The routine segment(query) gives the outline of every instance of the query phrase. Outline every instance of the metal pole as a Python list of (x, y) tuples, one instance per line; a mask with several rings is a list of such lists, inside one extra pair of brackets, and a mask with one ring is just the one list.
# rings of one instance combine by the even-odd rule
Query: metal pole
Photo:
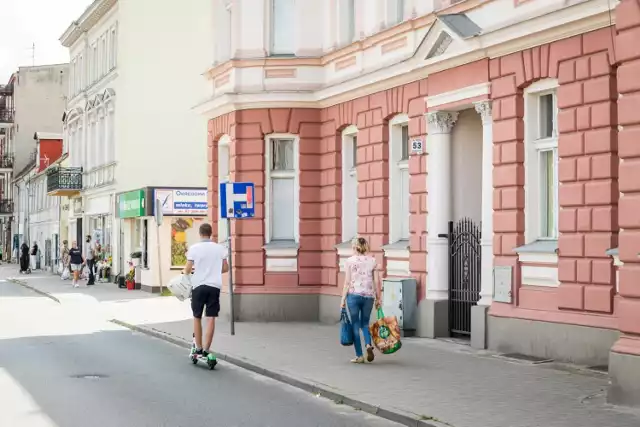
[(232, 251), (231, 226), (231, 222), (230, 218), (227, 218), (227, 234), (229, 253), (228, 263), (229, 267), (228, 282), (230, 302), (230, 333), (232, 336), (235, 335), (235, 326), (234, 303), (233, 278)]
[(163, 291), (162, 271), (161, 258), (161, 254), (160, 235), (159, 231), (160, 225), (156, 223), (157, 252), (158, 258), (157, 262), (159, 269), (159, 273), (158, 271), (159, 276), (160, 286), (160, 295), (162, 295)]

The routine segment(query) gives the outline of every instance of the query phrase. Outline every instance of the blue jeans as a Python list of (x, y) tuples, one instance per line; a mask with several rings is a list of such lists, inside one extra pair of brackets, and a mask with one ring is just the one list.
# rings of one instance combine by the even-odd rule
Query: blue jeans
[(354, 346), (357, 357), (362, 357), (363, 354), (360, 337), (360, 328), (362, 332), (366, 345), (371, 345), (372, 341), (369, 329), (369, 323), (370, 317), (374, 303), (374, 298), (352, 294), (348, 294), (346, 301), (354, 333)]

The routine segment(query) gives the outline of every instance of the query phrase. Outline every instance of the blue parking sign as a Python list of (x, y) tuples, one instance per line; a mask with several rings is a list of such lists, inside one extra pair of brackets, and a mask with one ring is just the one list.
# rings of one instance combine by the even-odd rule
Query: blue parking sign
[(254, 183), (240, 182), (227, 182), (225, 183), (220, 183), (219, 195), (220, 199), (219, 207), (220, 211), (220, 217), (231, 219), (253, 218), (255, 215), (255, 188)]

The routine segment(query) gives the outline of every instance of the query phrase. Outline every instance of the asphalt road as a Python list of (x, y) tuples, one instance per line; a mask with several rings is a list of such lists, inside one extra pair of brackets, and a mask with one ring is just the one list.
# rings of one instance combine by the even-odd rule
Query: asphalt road
[(391, 427), (397, 425), (223, 363), (219, 364), (215, 371), (210, 371), (203, 365), (193, 366), (182, 348), (144, 335), (135, 333), (99, 319), (93, 319), (85, 312), (77, 313), (66, 307), (12, 283), (0, 281), (0, 426), (23, 427), (180, 427), (210, 426), (227, 427), (245, 426), (266, 427), (338, 427)]

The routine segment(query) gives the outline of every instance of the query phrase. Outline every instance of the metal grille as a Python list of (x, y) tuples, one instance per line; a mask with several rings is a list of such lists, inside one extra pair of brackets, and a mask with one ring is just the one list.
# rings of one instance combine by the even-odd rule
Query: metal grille
[(51, 267), (52, 265), (52, 256), (51, 258), (52, 252), (52, 243), (50, 239), (46, 239), (45, 242), (45, 266), (47, 267)]
[(481, 259), (481, 236), (480, 227), (468, 218), (463, 218), (456, 223), (449, 222), (448, 238), (449, 242), (449, 328), (452, 336), (469, 336), (471, 332), (471, 307), (476, 305), (480, 297)]

